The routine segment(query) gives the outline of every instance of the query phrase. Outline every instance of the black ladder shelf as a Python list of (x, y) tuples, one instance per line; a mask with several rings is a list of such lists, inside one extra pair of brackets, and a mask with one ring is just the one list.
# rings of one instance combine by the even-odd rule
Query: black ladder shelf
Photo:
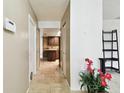
[[(117, 30), (113, 30), (109, 32), (102, 31), (102, 36), (103, 50), (103, 58), (99, 58), (101, 63), (101, 68), (104, 74), (105, 72), (106, 69), (111, 69), (112, 71), (112, 69), (118, 72), (119, 73), (120, 73), (120, 69), (119, 56), (118, 41), (118, 39)], [(105, 46), (107, 43), (111, 44), (111, 49), (106, 49)], [(111, 39), (110, 40), (106, 40), (105, 37), (105, 35), (111, 35)], [(118, 67), (118, 68), (113, 67), (113, 62), (115, 62), (115, 60), (118, 64), (117, 63)], [(111, 57), (106, 57), (106, 52), (110, 52), (111, 53)], [(108, 61), (112, 63), (109, 63), (112, 65), (108, 67), (109, 66), (105, 66), (107, 65), (104, 63)], [(116, 52), (117, 56), (115, 58), (114, 56), (114, 52)], [(116, 49), (114, 49), (113, 45), (116, 44)], [(115, 39), (114, 37), (115, 34)]]

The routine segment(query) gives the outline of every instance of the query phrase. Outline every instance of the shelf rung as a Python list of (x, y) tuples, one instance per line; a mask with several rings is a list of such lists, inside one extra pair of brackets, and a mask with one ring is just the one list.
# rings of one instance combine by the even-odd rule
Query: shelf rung
[(118, 61), (118, 58), (103, 58), (107, 61), (112, 61), (110, 60), (117, 61)]
[(117, 40), (102, 40), (105, 42), (117, 42)]
[(116, 49), (103, 49), (103, 51), (119, 51)]
[(112, 34), (112, 32), (102, 32), (105, 34)]

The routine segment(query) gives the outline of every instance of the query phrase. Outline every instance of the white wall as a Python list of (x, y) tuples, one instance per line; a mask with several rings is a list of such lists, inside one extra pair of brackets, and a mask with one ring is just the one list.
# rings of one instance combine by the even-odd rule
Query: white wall
[(37, 19), (33, 11), (30, 6), (29, 2), (28, 1), (30, 0), (4, 0), (3, 3), (3, 19), (7, 18), (6, 17), (12, 20), (16, 23), (16, 31), (17, 32), (13, 33), (4, 29), (3, 30), (3, 66), (3, 89), (4, 93), (26, 93), (26, 92), (29, 87), (29, 77), (28, 79), (29, 71), (29, 39), (28, 18), (28, 14), (30, 14), (34, 21), (37, 23)]
[(120, 0), (103, 0), (103, 18), (106, 19), (112, 19), (120, 17)]
[(104, 20), (103, 23), (103, 30), (108, 31), (112, 31), (110, 30), (117, 29), (120, 33), (120, 19), (107, 19), (109, 20)]
[(79, 71), (81, 70), (81, 66), (83, 66), (85, 69), (85, 64), (84, 59), (88, 57), (88, 58), (92, 58), (94, 61), (95, 66), (97, 67), (99, 66), (99, 62), (98, 58), (102, 56), (102, 0), (71, 0), (70, 4), (71, 8), (70, 17), (70, 31), (71, 29), (70, 36), (70, 57), (71, 73), (71, 89), (74, 90), (78, 90), (80, 89), (79, 78)]

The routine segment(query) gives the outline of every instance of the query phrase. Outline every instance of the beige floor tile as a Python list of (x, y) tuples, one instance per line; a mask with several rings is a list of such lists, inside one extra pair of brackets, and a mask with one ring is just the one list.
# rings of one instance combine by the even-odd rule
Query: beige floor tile
[[(37, 73), (33, 78), (33, 80), (31, 82), (29, 90), (29, 93), (85, 93), (87, 92), (75, 91), (70, 91), (70, 89), (67, 83), (65, 77), (64, 79), (64, 75), (63, 75), (61, 70), (59, 69), (58, 62), (41, 62), (40, 65), (39, 71)], [(111, 82), (110, 83), (110, 93), (120, 93), (120, 75), (116, 73), (112, 73), (113, 78)]]

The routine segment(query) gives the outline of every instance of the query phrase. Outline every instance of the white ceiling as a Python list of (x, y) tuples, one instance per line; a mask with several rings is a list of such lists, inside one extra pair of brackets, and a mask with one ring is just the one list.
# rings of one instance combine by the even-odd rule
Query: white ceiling
[[(38, 21), (60, 21), (64, 13), (66, 8), (69, 1), (70, 0), (29, 0), (35, 13), (36, 13), (37, 18), (38, 16)], [(103, 18), (106, 19), (119, 19), (120, 17), (120, 0), (103, 0)]]
[(106, 19), (119, 19), (120, 17), (120, 0), (103, 0), (103, 18)]
[(60, 21), (64, 13), (67, 6), (69, 0), (29, 0), (35, 13), (36, 13), (37, 18), (38, 16), (38, 21)]

